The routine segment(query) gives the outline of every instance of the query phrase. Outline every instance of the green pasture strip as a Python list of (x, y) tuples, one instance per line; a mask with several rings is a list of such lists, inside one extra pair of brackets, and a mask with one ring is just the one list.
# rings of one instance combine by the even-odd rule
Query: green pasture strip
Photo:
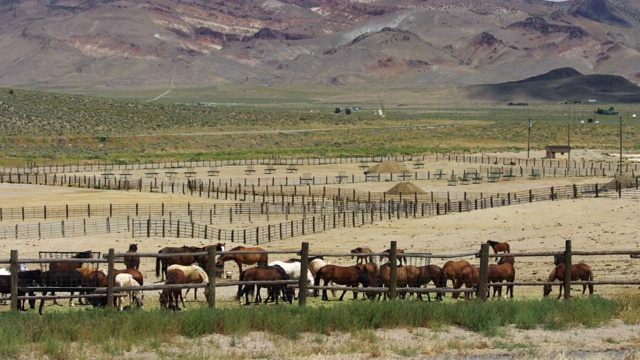
[(495, 337), (504, 326), (511, 325), (524, 329), (540, 328), (560, 330), (577, 326), (594, 327), (608, 322), (623, 313), (640, 310), (640, 297), (634, 295), (632, 300), (611, 300), (596, 296), (568, 301), (561, 301), (553, 299), (508, 301), (492, 301), (422, 302), (397, 300), (380, 302), (366, 300), (321, 302), (306, 307), (284, 304), (217, 308), (195, 307), (179, 312), (170, 312), (158, 309), (134, 311), (115, 311), (103, 309), (93, 309), (59, 312), (46, 311), (41, 317), (35, 312), (0, 312), (0, 357), (16, 357), (23, 346), (39, 346), (46, 350), (50, 344), (57, 344), (57, 349), (65, 349), (70, 343), (101, 344), (108, 338), (110, 342), (126, 349), (132, 347), (137, 339), (144, 339), (149, 344), (179, 335), (194, 338), (209, 334), (244, 335), (253, 331), (262, 331), (297, 340), (301, 333), (329, 334), (335, 332), (357, 332), (370, 329), (410, 327), (444, 328), (448, 326), (456, 326)]

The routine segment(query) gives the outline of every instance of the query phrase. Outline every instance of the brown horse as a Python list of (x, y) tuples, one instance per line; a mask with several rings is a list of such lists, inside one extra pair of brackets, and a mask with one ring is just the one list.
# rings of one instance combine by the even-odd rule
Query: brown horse
[[(173, 254), (176, 256), (164, 257), (156, 257), (156, 276), (162, 276), (163, 280), (167, 273), (167, 267), (174, 264), (185, 265), (189, 265), (196, 263), (204, 269), (207, 269), (209, 259), (207, 254), (199, 255), (192, 255), (195, 253), (204, 253), (208, 252), (208, 247), (183, 246), (181, 247), (166, 247), (160, 250), (157, 254)], [(216, 251), (224, 251), (225, 243), (216, 243)]]
[[(327, 264), (318, 270), (315, 276), (314, 286), (320, 286), (320, 281), (323, 280), (324, 282), (323, 286), (327, 286), (332, 281), (340, 285), (345, 285), (349, 287), (358, 287), (360, 283), (364, 287), (368, 287), (370, 283), (369, 279), (365, 273), (355, 266), (342, 266)], [(327, 290), (323, 288), (322, 296), (322, 300), (328, 301)], [(341, 301), (348, 290), (345, 289), (339, 299)], [(357, 292), (354, 291), (354, 299), (357, 299)]]
[[(464, 284), (467, 289), (477, 287), (479, 280), (479, 271), (477, 267), (472, 265), (466, 265), (460, 269), (457, 279), (454, 283), (454, 289), (460, 289)], [(465, 299), (470, 299), (473, 293), (469, 292), (465, 292), (464, 295)], [(455, 300), (459, 297), (459, 293), (453, 293), (452, 296)]]
[(114, 269), (113, 271), (113, 275), (114, 277), (120, 274), (125, 273), (132, 275), (134, 280), (136, 280), (140, 285), (144, 285), (144, 281), (142, 273), (138, 270), (134, 269)]
[[(425, 286), (432, 282), (437, 287), (443, 287), (442, 283), (444, 279), (443, 272), (439, 266), (435, 265), (429, 265), (425, 266), (418, 266), (419, 272), (417, 280), (417, 286)], [(442, 299), (442, 291), (437, 292), (436, 300), (441, 301)], [(418, 298), (421, 302), (423, 300), (422, 293), (418, 293)], [(428, 301), (431, 301), (430, 294), (427, 292)]]
[[(488, 268), (487, 275), (488, 282), (491, 283), (513, 282), (515, 279), (514, 256), (506, 256), (501, 258), (498, 264), (490, 264)], [(502, 286), (498, 285), (493, 285), (493, 298), (495, 298), (497, 293), (500, 299), (502, 295)], [(506, 295), (513, 299), (513, 285), (507, 285)]]
[[(180, 310), (178, 300), (180, 300), (182, 304), (183, 308), (187, 309), (186, 308), (185, 302), (183, 297), (181, 288), (173, 288), (169, 289), (163, 289), (160, 295), (159, 301), (162, 308), (172, 310)], [(173, 270), (167, 271), (167, 275), (165, 285), (186, 284), (186, 278), (184, 274), (181, 270), (177, 269), (171, 269)]]
[[(258, 266), (244, 270), (240, 275), (239, 282), (250, 281), (271, 281), (290, 280), (290, 278), (281, 266), (259, 265)], [(279, 285), (266, 286), (268, 289), (268, 295), (265, 300), (265, 304), (272, 298), (278, 305), (279, 294), (282, 289), (286, 300), (291, 303), (293, 300), (293, 293), (294, 289), (289, 287), (285, 284), (281, 284)], [(245, 298), (245, 305), (250, 305), (249, 294), (253, 295), (256, 285), (245, 285), (239, 284), (236, 299), (240, 300), (244, 294)], [(257, 304), (261, 302), (260, 290), (261, 286), (258, 286), (255, 298), (255, 303)]]
[(367, 255), (372, 253), (371, 249), (367, 247), (358, 247), (356, 248), (351, 250), (350, 252), (355, 255), (351, 256), (352, 260), (356, 256), (356, 264), (359, 263), (365, 263), (369, 262), (369, 263), (373, 262), (373, 259), (371, 255)]
[[(371, 285), (375, 284), (376, 278), (379, 271), (379, 267), (376, 263), (370, 262), (368, 263), (357, 263), (355, 266), (365, 273), (368, 278)], [(372, 298), (376, 295), (372, 293), (369, 294), (366, 294), (367, 297)], [(334, 293), (334, 298), (335, 296), (335, 291)]]
[[(396, 288), (399, 289), (403, 287), (418, 287), (418, 279), (420, 271), (416, 266), (408, 265), (396, 268)], [(384, 286), (388, 287), (391, 283), (390, 274), (391, 276), (391, 268), (390, 263), (384, 263), (380, 268), (375, 283), (376, 286)], [(387, 296), (387, 293), (379, 293), (378, 300), (383, 294), (385, 300)], [(405, 292), (401, 292), (399, 297), (404, 298)]]
[[(124, 256), (123, 257), (123, 262), (126, 268), (129, 269), (139, 269), (140, 261), (140, 257), (136, 255), (126, 255)], [(138, 248), (136, 244), (130, 244), (128, 249), (127, 254), (132, 254), (137, 253)]]
[(227, 261), (234, 261), (237, 265), (239, 269), (239, 274), (242, 274), (242, 265), (255, 265), (253, 264), (262, 265), (267, 265), (268, 261), (268, 253), (259, 253), (251, 254), (247, 253), (239, 254), (234, 254), (230, 252), (249, 251), (266, 251), (260, 247), (252, 247), (238, 246), (228, 251), (229, 253), (219, 256), (216, 262), (217, 265), (223, 265)]
[[(408, 264), (407, 263), (406, 257), (398, 254), (402, 254), (406, 251), (405, 250), (397, 247), (396, 252), (396, 256), (398, 261), (398, 265), (402, 266), (404, 261), (404, 265)], [(379, 260), (382, 261), (386, 258), (389, 258), (389, 255), (381, 255)], [(382, 252), (384, 253), (390, 253), (391, 248), (386, 250)]]
[[(73, 270), (82, 267), (83, 262), (51, 262), (49, 265), (49, 270)], [(88, 251), (79, 252), (71, 256), (71, 258), (78, 259), (88, 259), (93, 258), (92, 250), (86, 250)]]
[[(593, 274), (591, 269), (586, 263), (580, 263), (571, 265), (571, 281), (575, 281), (579, 280), (584, 281), (593, 281)], [(552, 282), (556, 280), (564, 281), (564, 273), (566, 266), (564, 263), (559, 263), (550, 273), (547, 282)], [(584, 295), (588, 286), (589, 289), (589, 295), (593, 294), (594, 290), (593, 284), (584, 284), (583, 287), (582, 295)], [(552, 290), (552, 285), (544, 285), (544, 297), (548, 296)], [(562, 297), (563, 287), (561, 283), (558, 298)]]
[(461, 259), (462, 260), (452, 261), (452, 260), (445, 262), (442, 268), (442, 278), (441, 283), (442, 287), (447, 287), (447, 281), (451, 280), (454, 285), (459, 276), (461, 269), (466, 266), (469, 266), (470, 264), (467, 260)]
[(499, 252), (511, 253), (510, 252), (510, 245), (506, 242), (499, 242), (491, 240), (486, 241), (492, 248), (494, 252), (495, 255)]

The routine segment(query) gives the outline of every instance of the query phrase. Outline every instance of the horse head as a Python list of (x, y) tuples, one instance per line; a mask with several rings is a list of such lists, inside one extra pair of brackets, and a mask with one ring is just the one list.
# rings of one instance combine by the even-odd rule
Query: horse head
[(552, 286), (547, 284), (548, 285), (544, 285), (543, 290), (543, 296), (546, 297), (550, 294), (552, 290)]
[(88, 251), (79, 252), (72, 256), (70, 257), (72, 258), (85, 259), (89, 258), (93, 258), (93, 255), (91, 250), (86, 250)]
[(137, 252), (138, 249), (137, 244), (130, 244), (129, 247), (128, 251), (133, 252)]
[(561, 254), (558, 254), (554, 256), (554, 265), (559, 265), (563, 263), (565, 263), (565, 256)]

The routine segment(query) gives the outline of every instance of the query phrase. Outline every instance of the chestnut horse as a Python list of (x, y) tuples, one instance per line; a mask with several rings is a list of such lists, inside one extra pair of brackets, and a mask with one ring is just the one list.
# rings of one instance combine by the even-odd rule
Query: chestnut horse
[[(160, 295), (159, 301), (162, 308), (172, 310), (180, 310), (178, 300), (180, 300), (182, 304), (183, 308), (187, 309), (186, 308), (185, 302), (183, 297), (181, 288), (173, 288), (169, 289), (163, 289)], [(167, 275), (165, 285), (186, 284), (186, 278), (184, 273), (179, 269), (171, 269), (173, 270), (167, 271)]]
[[(591, 268), (585, 262), (571, 265), (571, 281), (575, 281), (579, 280), (584, 281), (593, 281), (593, 274)], [(564, 281), (564, 273), (566, 266), (564, 263), (559, 263), (550, 273), (547, 282), (552, 282), (556, 280)], [(588, 286), (589, 289), (589, 295), (593, 294), (594, 290), (593, 284), (583, 285), (582, 295), (584, 295)], [(548, 296), (552, 290), (552, 285), (544, 285), (544, 297)], [(563, 287), (561, 283), (558, 298), (562, 297)]]
[[(420, 286), (424, 285), (426, 287), (431, 281), (437, 287), (444, 287), (442, 283), (444, 279), (442, 270), (439, 266), (435, 265), (429, 265), (425, 266), (418, 266), (419, 272), (417, 280), (417, 285)], [(437, 292), (436, 300), (441, 301), (442, 299), (442, 291)], [(418, 293), (418, 298), (421, 302), (423, 300), (422, 293)], [(430, 294), (427, 292), (428, 301), (431, 301)]]
[[(345, 285), (349, 287), (358, 287), (360, 283), (364, 287), (368, 287), (370, 283), (369, 279), (365, 273), (355, 266), (342, 266), (327, 264), (318, 270), (315, 276), (314, 286), (320, 286), (320, 281), (323, 280), (324, 282), (323, 286), (327, 286), (331, 282), (341, 285)], [(328, 301), (327, 290), (323, 288), (322, 295), (322, 301)], [(339, 299), (341, 301), (348, 290), (345, 289)], [(354, 291), (354, 299), (357, 299), (357, 292)]]
[(455, 261), (451, 260), (446, 262), (445, 263), (442, 268), (441, 281), (441, 287), (447, 287), (447, 281), (451, 280), (454, 285), (459, 276), (461, 269), (466, 266), (468, 266), (471, 264), (466, 260), (462, 259)]
[[(176, 254), (172, 257), (157, 257), (156, 262), (156, 276), (161, 276), (161, 269), (162, 271), (162, 280), (166, 277), (168, 266), (175, 264), (184, 265), (190, 265), (196, 263), (204, 269), (207, 269), (209, 259), (207, 254), (199, 255), (192, 255), (195, 253), (204, 253), (208, 252), (208, 247), (183, 246), (181, 247), (166, 247), (160, 250), (157, 254)], [(225, 251), (225, 243), (216, 243), (216, 251)]]
[[(473, 265), (466, 265), (460, 269), (459, 273), (453, 287), (455, 289), (460, 289), (464, 284), (467, 289), (477, 287), (479, 280), (479, 271), (477, 267)], [(468, 299), (472, 297), (472, 292), (465, 292), (464, 295), (465, 299)], [(453, 293), (452, 296), (455, 300), (458, 298), (460, 293)]]
[[(397, 247), (396, 251), (396, 255), (398, 262), (398, 266), (402, 266), (404, 261), (404, 265), (408, 264), (407, 263), (406, 257), (402, 255), (398, 255), (405, 252), (405, 250)], [(382, 261), (386, 258), (389, 258), (389, 255), (381, 255), (379, 260)], [(383, 251), (383, 253), (390, 253), (390, 249), (386, 249), (388, 250)]]
[[(49, 265), (49, 270), (73, 270), (82, 267), (83, 263), (81, 262), (51, 262)], [(71, 258), (78, 259), (88, 259), (93, 258), (92, 250), (86, 250), (88, 251), (79, 252), (71, 256)]]
[[(138, 270), (139, 269), (140, 261), (140, 257), (136, 255), (124, 255), (123, 258), (123, 262), (126, 268), (129, 269), (134, 269)], [(136, 244), (130, 244), (128, 249), (127, 254), (132, 254), (137, 253), (138, 248)]]
[(495, 255), (499, 252), (511, 253), (510, 252), (510, 245), (506, 242), (499, 242), (491, 240), (486, 241), (492, 248), (494, 252)]
[[(498, 264), (490, 264), (488, 268), (487, 277), (489, 283), (502, 283), (503, 281), (512, 282), (515, 280), (514, 256), (506, 256), (501, 258)], [(497, 293), (500, 299), (502, 295), (502, 286), (498, 285), (493, 285), (493, 294), (492, 296), (494, 299)], [(505, 295), (513, 299), (513, 285), (507, 285), (507, 290)]]
[(227, 261), (234, 261), (237, 265), (239, 269), (239, 274), (242, 274), (242, 265), (255, 265), (253, 264), (262, 265), (267, 265), (268, 261), (268, 253), (261, 253), (251, 254), (247, 253), (239, 254), (230, 253), (235, 251), (266, 251), (260, 247), (252, 247), (238, 246), (228, 251), (231, 252), (219, 256), (216, 262), (217, 265), (223, 265)]
[(349, 251), (353, 254), (351, 258), (357, 257), (356, 258), (356, 264), (359, 263), (365, 263), (369, 262), (369, 263), (373, 262), (373, 257), (370, 255), (366, 255), (372, 253), (371, 249), (367, 247), (358, 247)]
[[(407, 292), (400, 292), (400, 288), (405, 287), (418, 287), (417, 282), (420, 270), (416, 266), (410, 265), (396, 267), (396, 287), (402, 299)], [(391, 268), (390, 263), (384, 263), (380, 268), (375, 282), (375, 286), (382, 286), (389, 287), (391, 283), (390, 274), (391, 276)], [(378, 299), (383, 296), (385, 300), (388, 293), (378, 293)]]

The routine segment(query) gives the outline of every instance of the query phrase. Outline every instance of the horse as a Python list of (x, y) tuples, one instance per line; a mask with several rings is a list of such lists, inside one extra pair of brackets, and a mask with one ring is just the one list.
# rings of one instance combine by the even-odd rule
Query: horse
[[(399, 248), (397, 249), (396, 249), (398, 265), (401, 266), (402, 266), (404, 261), (405, 266), (407, 263), (406, 257), (402, 255), (397, 255), (403, 253), (406, 251), (403, 249)], [(389, 258), (389, 255), (380, 255), (380, 259), (378, 260), (383, 261), (384, 259), (385, 258)], [(382, 252), (384, 253), (390, 253), (390, 250), (392, 249), (388, 249), (384, 251)]]
[[(41, 281), (41, 270), (24, 270), (19, 272), (18, 273), (18, 296), (23, 296), (27, 293), (19, 289), (25, 287), (33, 287), (39, 285)], [(11, 294), (11, 275), (2, 274), (0, 277), (0, 293), (5, 294)], [(24, 300), (20, 300), (18, 307), (21, 311), (26, 311)], [(29, 299), (29, 304), (31, 309), (35, 309), (35, 299)], [(30, 290), (29, 295), (31, 296), (35, 296), (35, 292)]]
[(376, 278), (378, 274), (379, 270), (379, 266), (372, 262), (368, 262), (370, 263), (359, 263), (355, 265), (359, 269), (364, 272), (369, 279), (370, 284), (375, 284)]
[[(443, 282), (443, 271), (439, 266), (435, 265), (428, 265), (426, 266), (418, 266), (419, 272), (417, 280), (417, 284), (419, 287), (428, 285), (432, 281), (436, 288), (443, 287), (442, 280)], [(441, 301), (442, 299), (442, 291), (437, 292), (436, 300)], [(421, 302), (423, 300), (422, 293), (418, 293), (418, 298)], [(428, 301), (431, 301), (430, 294), (427, 292)]]
[[(165, 309), (176, 310), (180, 311), (178, 300), (180, 300), (182, 304), (183, 308), (187, 309), (185, 303), (182, 293), (181, 288), (171, 288), (169, 289), (163, 289), (160, 293), (160, 299), (159, 297), (160, 306)], [(167, 276), (165, 281), (165, 285), (186, 284), (186, 279), (185, 275), (183, 271), (179, 269), (172, 269), (171, 271), (167, 271)]]
[[(200, 283), (209, 284), (209, 278), (206, 272), (200, 266), (194, 265), (185, 266), (185, 265), (174, 264), (169, 266), (167, 270), (178, 269), (182, 270), (186, 278), (185, 283)], [(194, 301), (198, 301), (197, 296), (197, 287), (194, 290)], [(184, 297), (186, 297), (190, 289), (186, 290)], [(205, 289), (205, 297), (206, 295), (206, 287)]]
[[(316, 274), (320, 269), (326, 265), (330, 264), (331, 263), (325, 261), (323, 258), (319, 257), (309, 261), (309, 270), (313, 273), (311, 274)], [(317, 296), (318, 295), (318, 291), (317, 289), (313, 291), (313, 296)], [(331, 290), (333, 297), (336, 297), (336, 290)], [(333, 282), (332, 285), (334, 285)]]
[[(417, 287), (418, 285), (417, 281), (420, 271), (416, 266), (410, 265), (396, 267), (396, 288), (398, 289), (404, 287)], [(379, 269), (375, 283), (376, 286), (384, 286), (389, 287), (391, 283), (391, 268), (390, 263), (384, 263)], [(387, 296), (387, 293), (379, 293), (378, 299), (384, 295), (385, 300)], [(402, 292), (399, 297), (403, 298), (406, 292)]]
[[(373, 262), (373, 257), (370, 255), (352, 255), (351, 259), (352, 259), (357, 256), (356, 263), (365, 263), (369, 262), (369, 263)], [(367, 247), (358, 247), (349, 251), (353, 254), (368, 254), (373, 253), (371, 249)]]
[[(108, 286), (107, 274), (101, 269), (96, 270), (92, 268), (86, 267), (82, 267), (76, 270), (82, 275), (85, 280), (87, 287), (102, 287), (104, 288)], [(107, 304), (107, 299), (105, 295), (101, 297), (87, 297), (86, 301), (94, 307), (105, 307)]]
[[(132, 274), (122, 273), (115, 276), (115, 287), (137, 287), (142, 286), (133, 278)], [(135, 306), (139, 308), (139, 307), (143, 306), (143, 300), (144, 296), (141, 290), (127, 290), (129, 301), (129, 306), (131, 307)], [(122, 304), (123, 300), (122, 297), (117, 297), (117, 310), (123, 310)]]
[(466, 266), (469, 266), (470, 264), (467, 260), (461, 259), (462, 260), (453, 261), (451, 260), (446, 262), (442, 267), (441, 279), (440, 283), (442, 287), (447, 287), (447, 281), (451, 280), (453, 284), (458, 279), (461, 269)]
[[(259, 265), (258, 266), (244, 270), (240, 275), (239, 282), (253, 281), (271, 281), (290, 280), (290, 278), (287, 274), (284, 269), (279, 266)], [(293, 288), (290, 288), (286, 285), (276, 285), (272, 286), (266, 285), (269, 289), (267, 298), (265, 300), (266, 304), (272, 297), (275, 301), (278, 305), (278, 294), (281, 289), (284, 293), (286, 301), (293, 302)], [(239, 284), (236, 296), (236, 300), (240, 300), (244, 294), (245, 298), (245, 305), (250, 305), (249, 294), (253, 295), (255, 289), (255, 285), (247, 285)], [(257, 304), (261, 302), (260, 291), (260, 285), (258, 287), (255, 298), (255, 303)]]
[[(204, 269), (208, 269), (209, 258), (207, 254), (201, 255), (192, 255), (196, 253), (208, 252), (208, 247), (183, 246), (181, 247), (165, 247), (157, 253), (162, 255), (167, 254), (176, 254), (172, 257), (156, 257), (156, 276), (162, 279), (166, 278), (168, 266), (175, 264), (186, 265), (190, 265), (196, 263)], [(216, 243), (216, 251), (224, 251), (225, 247), (225, 243)]]
[[(73, 270), (82, 267), (83, 263), (81, 262), (51, 262), (49, 265), (49, 270)], [(94, 257), (91, 250), (84, 251), (79, 252), (71, 256), (71, 258), (78, 259), (89, 259)]]
[[(321, 280), (325, 281), (323, 286), (327, 286), (332, 281), (340, 285), (344, 285), (356, 288), (361, 284), (366, 288), (370, 285), (369, 279), (365, 273), (355, 266), (342, 266), (327, 264), (318, 270), (315, 276), (314, 286), (319, 286)], [(328, 301), (327, 293), (326, 289), (323, 289), (322, 298), (323, 301)], [(341, 301), (348, 290), (345, 289), (339, 299)], [(357, 292), (354, 291), (354, 299), (357, 299)]]
[[(296, 261), (292, 262), (273, 261), (268, 264), (270, 266), (280, 266), (291, 279), (296, 280), (300, 280), (302, 272), (302, 268), (301, 263)], [(307, 275), (307, 285), (313, 285), (314, 279), (312, 272), (308, 268), (306, 269)]]
[[(227, 253), (219, 256), (216, 262), (217, 265), (221, 266), (227, 261), (234, 261), (237, 265), (239, 269), (239, 274), (242, 274), (242, 265), (255, 265), (253, 264), (262, 265), (267, 265), (268, 261), (268, 253), (244, 254), (239, 254)], [(239, 251), (265, 251), (262, 247), (252, 247), (238, 246), (230, 250), (230, 252)]]
[[(78, 271), (74, 269), (68, 269), (64, 270), (50, 270), (41, 273), (41, 279), (40, 283), (45, 287), (79, 287), (77, 288), (86, 287), (86, 281)], [(73, 298), (74, 291), (69, 291), (71, 296), (69, 300), (69, 305), (74, 307)], [(42, 309), (44, 305), (44, 299), (41, 299), (39, 307), (39, 314), (42, 314)], [(47, 291), (42, 291), (43, 296), (47, 294)], [(51, 295), (55, 295), (55, 292), (51, 291)], [(55, 299), (54, 298), (54, 303), (59, 305)], [(84, 292), (79, 289), (82, 294)]]
[(510, 253), (510, 245), (506, 242), (499, 242), (491, 240), (488, 240), (486, 243), (490, 245), (494, 252), (496, 255), (499, 251), (500, 252)]
[[(467, 265), (462, 267), (454, 284), (454, 289), (460, 289), (464, 284), (467, 289), (477, 287), (479, 280), (479, 271), (477, 267), (472, 265)], [(465, 292), (464, 295), (465, 299), (471, 298), (472, 294), (469, 292)], [(459, 297), (459, 293), (453, 293), (452, 296), (455, 300)]]
[[(0, 269), (0, 276), (3, 275), (11, 275), (11, 271), (10, 270), (11, 266), (9, 265)], [(19, 271), (29, 271), (29, 268), (24, 263), (20, 263), (19, 266)]]
[[(140, 257), (136, 255), (124, 255), (123, 258), (123, 262), (126, 268), (129, 269), (134, 269), (138, 270), (140, 265)], [(130, 243), (128, 251), (127, 249), (127, 254), (131, 254), (136, 253), (138, 249), (137, 244), (131, 244)]]
[[(506, 256), (501, 258), (498, 264), (490, 264), (487, 273), (487, 279), (489, 283), (501, 283), (504, 281), (509, 282), (513, 282), (515, 279), (514, 256)], [(492, 297), (495, 298), (497, 292), (498, 298), (502, 298), (502, 286), (498, 285), (493, 285), (494, 288)], [(508, 285), (507, 290), (505, 295), (513, 298), (513, 285)]]
[(142, 274), (139, 270), (133, 269), (114, 269), (112, 274), (110, 275), (115, 276), (119, 274), (126, 273), (132, 275), (133, 277), (141, 286), (144, 285), (144, 278)]
[[(575, 281), (579, 280), (584, 281), (593, 281), (593, 274), (590, 266), (584, 263), (579, 263), (571, 265), (571, 281)], [(566, 266), (564, 263), (559, 263), (550, 273), (547, 282), (552, 282), (556, 280), (564, 281), (564, 274)], [(583, 289), (582, 293), (583, 297), (588, 286), (589, 289), (589, 295), (593, 294), (594, 290), (593, 284), (583, 284)], [(544, 286), (544, 297), (548, 296), (552, 290), (552, 284), (548, 284)], [(563, 289), (563, 285), (560, 285), (558, 300), (562, 295)]]

